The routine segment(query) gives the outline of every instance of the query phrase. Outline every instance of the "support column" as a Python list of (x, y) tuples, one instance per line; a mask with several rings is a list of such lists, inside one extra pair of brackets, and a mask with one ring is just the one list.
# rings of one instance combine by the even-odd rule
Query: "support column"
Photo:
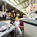
[(6, 13), (6, 1), (4, 4), (4, 9)]
[(2, 10), (4, 13), (4, 5), (2, 5)]

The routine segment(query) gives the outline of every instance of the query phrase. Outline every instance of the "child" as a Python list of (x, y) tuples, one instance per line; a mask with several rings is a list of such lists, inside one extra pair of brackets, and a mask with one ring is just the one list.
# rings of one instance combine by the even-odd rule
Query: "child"
[(16, 17), (15, 20), (14, 24), (13, 22), (11, 22), (15, 25), (16, 29), (17, 30), (18, 30), (20, 34), (21, 37), (22, 35), (22, 33), (19, 26), (20, 26), (20, 23), (19, 18)]
[(15, 22), (15, 18), (11, 15), (10, 20), (10, 24), (14, 24), (11, 22)]

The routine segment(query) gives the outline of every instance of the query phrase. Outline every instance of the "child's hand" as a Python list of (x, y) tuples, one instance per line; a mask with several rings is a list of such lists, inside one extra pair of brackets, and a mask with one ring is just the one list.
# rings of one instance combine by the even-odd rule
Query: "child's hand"
[(14, 25), (15, 25), (13, 22), (11, 23)]
[(12, 21), (12, 23), (13, 23), (13, 22)]
[(18, 28), (17, 29), (18, 31)]

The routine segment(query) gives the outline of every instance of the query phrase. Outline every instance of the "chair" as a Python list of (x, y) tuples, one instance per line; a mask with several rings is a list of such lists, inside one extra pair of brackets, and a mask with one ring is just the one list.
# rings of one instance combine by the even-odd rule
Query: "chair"
[[(22, 21), (20, 21), (20, 29), (21, 29), (21, 31), (24, 31), (24, 25)], [(18, 32), (16, 31), (16, 29), (14, 30), (15, 31), (15, 37), (17, 37), (19, 34), (17, 35)], [(17, 32), (17, 33), (16, 33)]]
[[(22, 33), (24, 32), (24, 23), (22, 21), (20, 21), (20, 29), (21, 29)], [(18, 32), (17, 32), (18, 33)], [(19, 35), (19, 34), (18, 34)]]
[(24, 24), (21, 20), (20, 22), (20, 28), (24, 36)]
[(24, 25), (23, 21), (20, 21), (20, 28), (22, 32), (23, 37), (24, 37)]
[(20, 21), (20, 26), (21, 32), (24, 28), (24, 25), (22, 21)]

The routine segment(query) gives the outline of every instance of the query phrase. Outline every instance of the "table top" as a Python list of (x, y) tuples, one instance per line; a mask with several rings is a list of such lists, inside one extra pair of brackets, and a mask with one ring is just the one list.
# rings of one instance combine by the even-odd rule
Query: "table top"
[(3, 21), (3, 23), (1, 20), (0, 25), (0, 26), (4, 25), (7, 26), (7, 27), (6, 31), (2, 32), (0, 32), (0, 37), (4, 35), (9, 34), (13, 29), (14, 31), (15, 27), (16, 26), (12, 25), (9, 30), (8, 28), (8, 22), (7, 21)]
[(15, 29), (15, 26), (12, 25), (9, 30), (8, 28), (6, 31), (2, 32), (0, 32), (0, 37), (4, 35), (8, 34), (13, 30)]
[(30, 23), (35, 24), (37, 25), (37, 20), (30, 19), (26, 18), (21, 18), (20, 20), (25, 22), (28, 23), (26, 22)]

